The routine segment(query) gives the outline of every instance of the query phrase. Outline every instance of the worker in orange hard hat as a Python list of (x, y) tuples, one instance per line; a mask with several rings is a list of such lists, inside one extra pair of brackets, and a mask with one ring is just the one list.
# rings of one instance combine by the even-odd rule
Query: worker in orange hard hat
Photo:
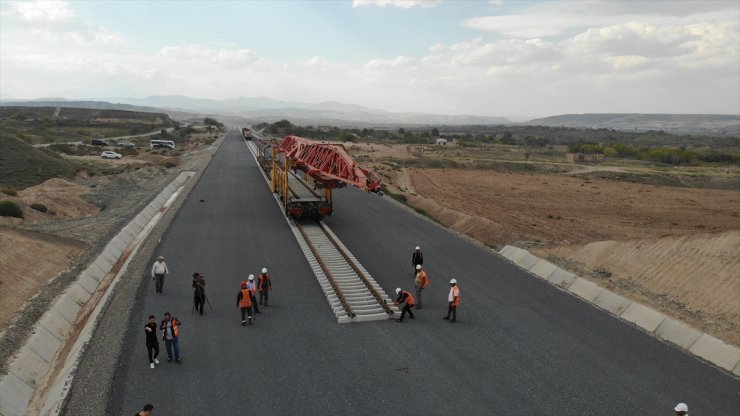
[(457, 284), (457, 280), (453, 278), (450, 281), (450, 291), (448, 295), (448, 311), (447, 316), (442, 318), (452, 323), (456, 322), (456, 310), (460, 303), (460, 292), (459, 288)]
[(398, 305), (402, 303), (406, 303), (402, 309), (402, 313), (400, 318), (395, 321), (399, 322), (403, 322), (406, 313), (408, 313), (410, 319), (414, 319), (413, 313), (411, 310), (414, 306), (416, 302), (413, 296), (407, 291), (397, 288), (396, 293), (398, 297), (394, 303), (394, 305)]
[(250, 326), (252, 323), (252, 315), (251, 311), (252, 307), (252, 303), (250, 293), (248, 289), (248, 285), (246, 281), (241, 281), (241, 288), (237, 296), (237, 306), (241, 311), (242, 326), (246, 326), (248, 320)]
[(422, 292), (430, 283), (429, 279), (426, 273), (423, 269), (421, 264), (417, 265), (416, 266), (415, 287), (417, 304), (416, 307), (418, 309), (422, 309), (423, 304), (422, 299)]

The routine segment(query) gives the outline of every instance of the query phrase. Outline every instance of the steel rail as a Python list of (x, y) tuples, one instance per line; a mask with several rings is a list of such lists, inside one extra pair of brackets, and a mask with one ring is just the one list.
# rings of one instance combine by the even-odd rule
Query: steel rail
[(344, 249), (341, 248), (338, 243), (326, 229), (321, 222), (317, 222), (320, 228), (332, 244), (342, 256), (350, 267), (351, 267), (366, 286), (376, 300), (383, 308), (387, 314), (392, 315), (394, 313), (387, 304), (386, 302), (371, 283), (364, 272), (360, 270), (355, 261), (351, 259)]
[(327, 277), (341, 303), (347, 312), (349, 317), (353, 318), (356, 316), (344, 295), (335, 280), (333, 275), (322, 259), (320, 255), (308, 236), (303, 229), (299, 222), (296, 221), (295, 223), (304, 240)]

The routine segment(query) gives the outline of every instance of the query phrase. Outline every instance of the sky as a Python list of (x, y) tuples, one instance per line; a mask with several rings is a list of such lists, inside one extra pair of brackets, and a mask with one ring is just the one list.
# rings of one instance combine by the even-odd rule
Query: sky
[(581, 0), (577, 1), (354, 0), (272, 1), (0, 1), (0, 99), (142, 97), (153, 95), (178, 95), (214, 99), (263, 96), (275, 99), (313, 103), (335, 101), (391, 111), (498, 116), (521, 119), (568, 113), (705, 113), (740, 114), (740, 1)]

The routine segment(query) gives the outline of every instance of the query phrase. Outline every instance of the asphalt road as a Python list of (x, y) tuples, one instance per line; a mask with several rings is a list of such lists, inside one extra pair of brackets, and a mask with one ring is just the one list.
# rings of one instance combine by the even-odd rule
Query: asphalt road
[[(165, 256), (171, 271), (162, 295), (157, 295), (150, 280), (145, 295), (134, 300), (136, 311), (127, 328), (121, 361), (116, 367), (107, 406), (110, 414), (132, 414), (148, 401), (155, 405), (155, 415), (334, 414), (508, 414), (672, 414), (672, 406), (683, 400), (695, 414), (730, 415), (740, 412), (740, 381), (521, 271), (487, 249), (458, 236), (378, 196), (347, 189), (335, 192), (335, 215), (326, 222), (387, 291), (412, 287), (411, 255), (414, 245), (421, 245), (432, 284), (416, 319), (401, 324), (390, 321), (338, 325), (311, 271), (240, 136), (232, 131), (162, 238), (159, 252)], [(167, 363), (162, 342), (161, 364), (154, 370), (148, 368), (143, 327), (149, 313), (160, 319), (167, 310), (182, 321), (180, 345), (183, 364)], [(241, 280), (267, 266), (273, 279), (272, 306), (263, 310), (253, 327), (241, 327), (236, 298)], [(208, 297), (214, 309), (201, 316), (192, 313), (191, 273), (205, 272)], [(462, 302), (456, 325), (440, 319), (446, 311), (447, 280), (453, 276), (460, 281)]]

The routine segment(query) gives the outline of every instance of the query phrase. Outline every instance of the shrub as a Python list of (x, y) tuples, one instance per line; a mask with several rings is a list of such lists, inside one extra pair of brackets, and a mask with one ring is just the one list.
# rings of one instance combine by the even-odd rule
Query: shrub
[(23, 219), (23, 213), (19, 205), (12, 201), (2, 200), (0, 203), (0, 216), (6, 216), (19, 218)]
[(17, 196), (17, 192), (15, 189), (9, 188), (3, 188), (0, 192), (1, 192), (7, 195), (13, 196)]
[(47, 208), (44, 204), (38, 203), (34, 203), (30, 205), (31, 208), (40, 212), (47, 212)]

